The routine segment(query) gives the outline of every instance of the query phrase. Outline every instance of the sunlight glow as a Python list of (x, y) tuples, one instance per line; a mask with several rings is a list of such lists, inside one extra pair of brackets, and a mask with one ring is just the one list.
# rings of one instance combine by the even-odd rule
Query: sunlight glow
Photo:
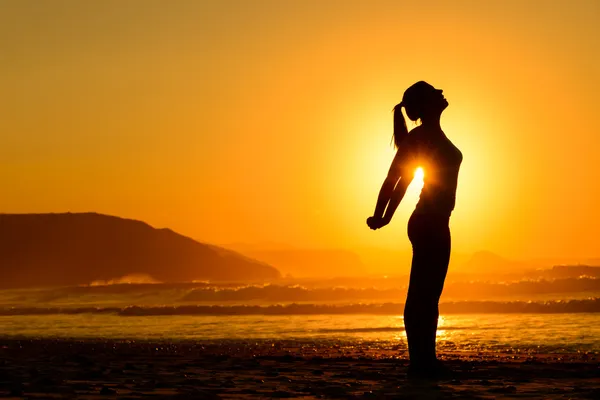
[(443, 328), (446, 324), (447, 326), (444, 316), (439, 316), (438, 319), (438, 329), (436, 332), (436, 337), (439, 338), (448, 340), (450, 336), (452, 331)]
[(446, 325), (446, 318), (444, 316), (440, 315), (438, 318), (438, 328)]
[(424, 175), (425, 177), (424, 169), (421, 167), (416, 168), (414, 173), (414, 177), (408, 189), (408, 192), (411, 197), (418, 198), (422, 188), (424, 184)]
[(424, 175), (424, 171), (422, 167), (418, 167), (415, 171), (414, 175), (414, 179), (418, 182), (423, 182)]

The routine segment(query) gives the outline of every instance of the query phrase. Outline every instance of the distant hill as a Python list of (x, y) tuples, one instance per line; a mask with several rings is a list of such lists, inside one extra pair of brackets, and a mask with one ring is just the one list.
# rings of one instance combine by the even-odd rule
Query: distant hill
[(471, 258), (459, 266), (460, 271), (464, 273), (489, 274), (508, 274), (523, 273), (540, 267), (531, 263), (510, 260), (489, 251), (481, 251), (473, 254)]
[(156, 229), (143, 222), (93, 213), (66, 213), (62, 214), (0, 214), (0, 288), (86, 284), (98, 280), (110, 280), (131, 274), (146, 274), (162, 282), (174, 282), (198, 280), (249, 280), (256, 281), (280, 278), (278, 270), (268, 264), (251, 259), (233, 251), (198, 242), (167, 229)]
[(600, 278), (600, 266), (578, 265), (560, 265), (558, 266), (554, 266), (552, 269), (545, 271), (547, 275), (553, 278), (568, 278), (584, 276), (592, 277), (596, 278)]

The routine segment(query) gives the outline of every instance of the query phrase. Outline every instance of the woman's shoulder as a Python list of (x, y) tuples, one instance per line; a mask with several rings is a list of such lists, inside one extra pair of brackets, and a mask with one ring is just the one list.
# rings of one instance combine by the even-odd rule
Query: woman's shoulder
[(420, 132), (424, 129), (422, 125), (417, 125), (417, 126), (410, 130), (409, 133), (410, 135), (414, 134), (418, 134)]
[(417, 145), (421, 140), (422, 142), (423, 135), (423, 131), (424, 131), (422, 126), (417, 126), (410, 131), (407, 137), (407, 139), (406, 144), (412, 146)]

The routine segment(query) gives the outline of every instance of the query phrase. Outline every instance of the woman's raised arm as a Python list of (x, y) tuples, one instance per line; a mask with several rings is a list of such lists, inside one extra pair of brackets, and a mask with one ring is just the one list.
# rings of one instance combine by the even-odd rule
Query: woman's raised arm
[(398, 150), (391, 164), (388, 174), (381, 187), (376, 205), (375, 211), (373, 216), (366, 221), (371, 229), (376, 229), (388, 224), (405, 193), (407, 188), (411, 181), (408, 165), (409, 151), (404, 145), (402, 148)]

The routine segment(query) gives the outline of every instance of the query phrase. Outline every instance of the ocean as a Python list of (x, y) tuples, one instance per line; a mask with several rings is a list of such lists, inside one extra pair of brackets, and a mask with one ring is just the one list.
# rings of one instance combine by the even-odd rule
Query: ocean
[[(230, 316), (189, 316), (175, 315), (153, 316), (121, 316), (113, 314), (82, 313), (73, 315), (64, 314), (40, 315), (0, 316), (1, 336), (8, 338), (39, 339), (104, 339), (165, 341), (172, 342), (193, 340), (210, 342), (232, 340), (258, 341), (289, 340), (346, 344), (368, 344), (372, 347), (406, 349), (406, 337), (401, 316), (369, 315), (299, 315), (277, 316), (238, 315)], [(441, 315), (438, 329), (438, 350), (453, 352), (518, 352), (526, 354), (567, 353), (600, 353), (600, 313), (579, 313), (574, 314), (493, 314)]]
[[(55, 288), (0, 290), (0, 337), (12, 339), (75, 339), (176, 341), (258, 341), (289, 340), (344, 344), (361, 343), (376, 348), (407, 349), (402, 314), (405, 288), (395, 286), (365, 289), (292, 285), (259, 285), (215, 284), (197, 282), (177, 284), (129, 284), (95, 285)], [(438, 331), (438, 350), (452, 352), (600, 353), (600, 301), (595, 278), (592, 285), (585, 279), (576, 284), (576, 291), (542, 292), (538, 287), (549, 287), (546, 281), (525, 284), (529, 292), (519, 293), (511, 289), (510, 293), (475, 299), (471, 298), (443, 297), (440, 306), (441, 314)], [(515, 288), (514, 283), (504, 285)], [(581, 290), (582, 285), (591, 290)]]

